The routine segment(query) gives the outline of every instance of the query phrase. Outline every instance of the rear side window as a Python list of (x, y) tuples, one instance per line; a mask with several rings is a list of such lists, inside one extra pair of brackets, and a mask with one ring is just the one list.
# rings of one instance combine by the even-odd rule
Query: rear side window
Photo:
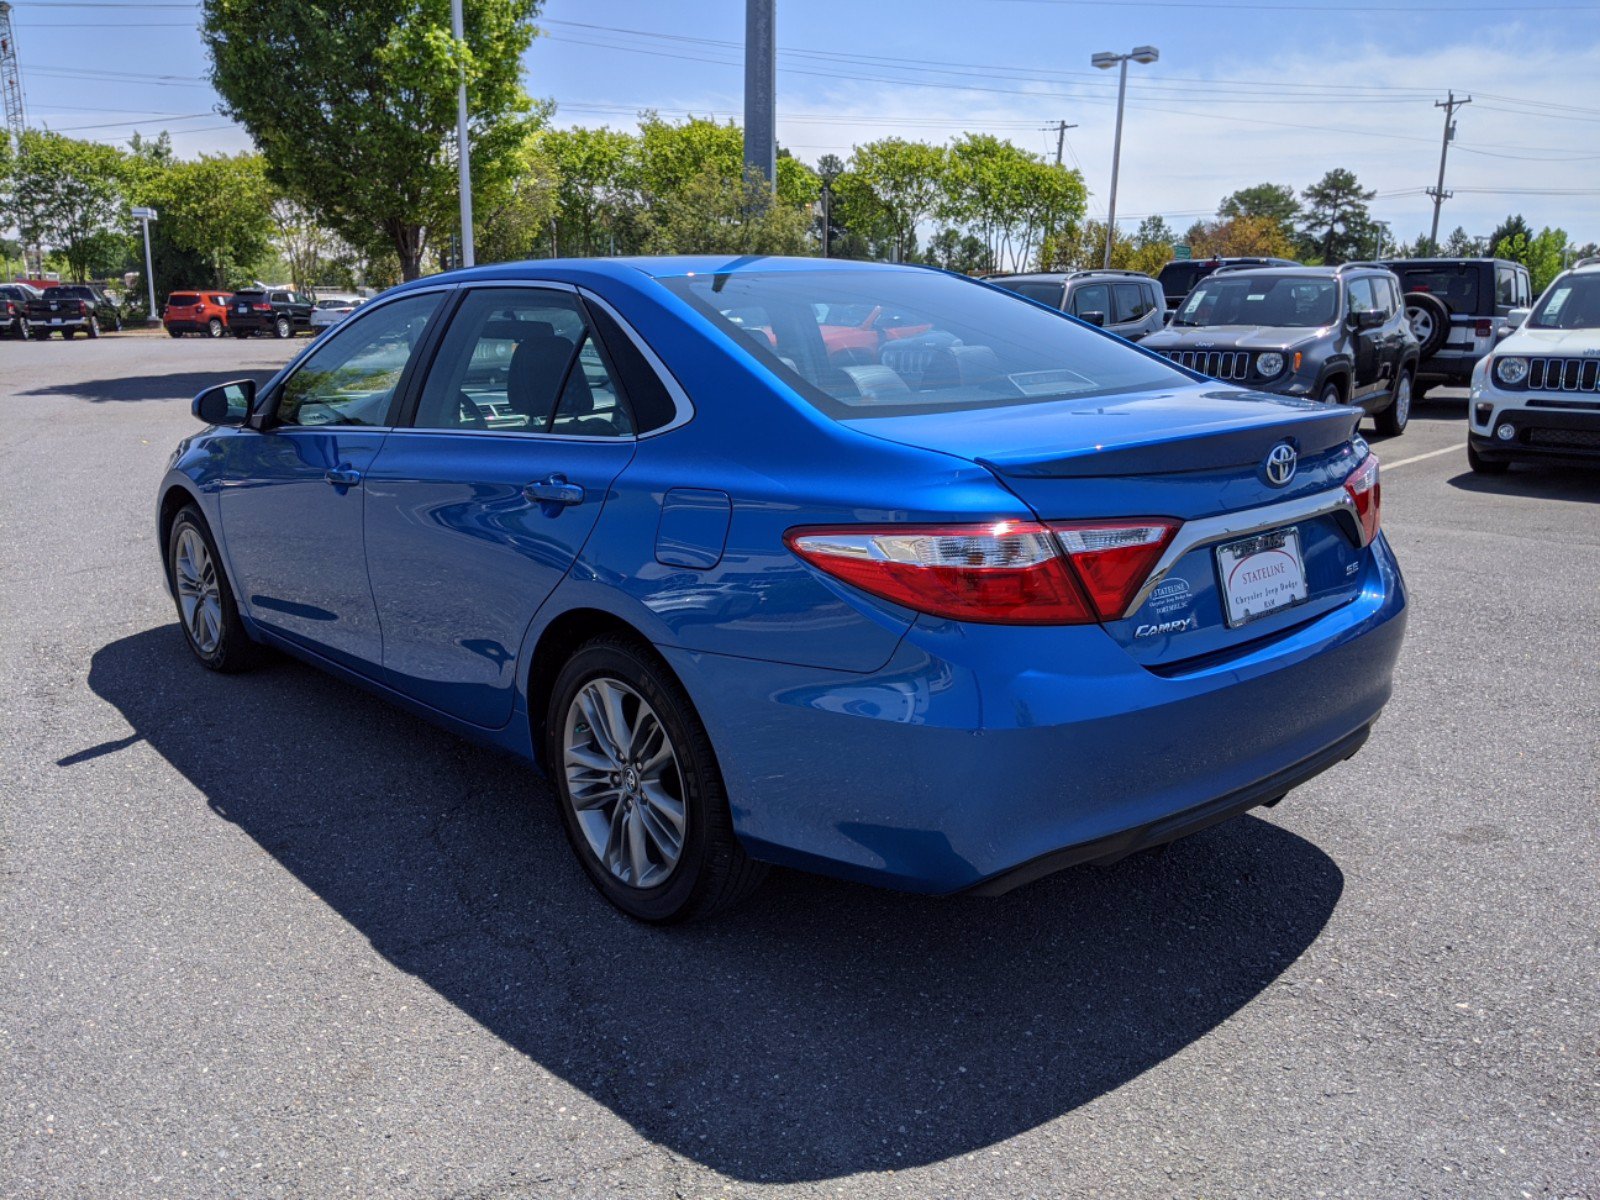
[(1506, 267), (1496, 267), (1496, 304), (1502, 306), (1512, 306), (1516, 305), (1517, 289), (1516, 274), (1512, 268)]
[(1045, 304), (1053, 308), (1061, 308), (1064, 289), (1064, 283), (1039, 280), (1015, 280), (997, 279), (990, 281), (998, 286), (1034, 301)]
[(1114, 319), (1119, 324), (1138, 320), (1144, 317), (1154, 306), (1146, 287), (1138, 283), (1120, 283), (1113, 286), (1116, 312)]
[(1479, 268), (1474, 265), (1429, 265), (1400, 267), (1398, 272), (1404, 291), (1426, 293), (1441, 301), (1453, 313), (1473, 314), (1479, 311)]
[(473, 289), (461, 303), (430, 371), (413, 423), (417, 428), (451, 430), (491, 430), (589, 437), (629, 436), (634, 428), (610, 369), (574, 295), (563, 291), (525, 287)]
[(1182, 299), (1194, 286), (1202, 276), (1202, 264), (1187, 261), (1169, 263), (1159, 271), (1158, 280), (1167, 298), (1171, 300)]
[(616, 371), (633, 416), (637, 432), (643, 434), (670, 424), (677, 415), (676, 405), (664, 382), (645, 355), (611, 315), (599, 304), (585, 305), (589, 317)]
[(169, 296), (168, 303), (175, 306), (191, 306), (197, 303), (198, 299), (197, 295), (190, 293), (174, 293)]

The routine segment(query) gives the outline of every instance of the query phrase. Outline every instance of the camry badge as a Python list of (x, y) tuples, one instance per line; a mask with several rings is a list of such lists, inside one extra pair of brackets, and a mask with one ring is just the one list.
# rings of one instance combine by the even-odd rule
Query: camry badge
[(1298, 458), (1296, 449), (1289, 442), (1279, 442), (1267, 455), (1264, 466), (1267, 481), (1274, 487), (1285, 487), (1293, 478), (1297, 470)]

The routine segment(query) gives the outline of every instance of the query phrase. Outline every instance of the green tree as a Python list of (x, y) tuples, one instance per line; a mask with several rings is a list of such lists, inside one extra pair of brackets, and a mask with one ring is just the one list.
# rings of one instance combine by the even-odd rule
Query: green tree
[(8, 174), (7, 192), (0, 209), (11, 213), (24, 244), (52, 248), (75, 280), (87, 280), (97, 273), (97, 268), (114, 268), (126, 256), (128, 215), (125, 188), (127, 173), (122, 152), (111, 146), (73, 139), (55, 132), (28, 130), (21, 139), (21, 149)]
[(639, 248), (626, 236), (634, 229), (639, 149), (638, 138), (605, 127), (594, 129), (575, 127), (565, 130), (546, 130), (537, 135), (535, 147), (553, 171), (553, 253), (559, 255), (585, 255), (608, 252), (620, 235), (624, 240), (616, 249), (630, 252)]
[(945, 176), (948, 163), (947, 151), (937, 146), (896, 138), (887, 138), (854, 147), (849, 169), (840, 179), (836, 189), (853, 221), (872, 230), (885, 243), (891, 258), (905, 260), (915, 251), (917, 224), (935, 214), (945, 198)]
[(1055, 166), (1003, 139), (987, 134), (965, 134), (953, 143), (948, 153), (940, 212), (948, 219), (970, 226), (989, 248), (990, 259), (998, 266), (1019, 269), (1029, 265), (1052, 232), (1073, 226), (1084, 211), (1087, 193), (1078, 172)]
[(1292, 237), (1295, 224), (1301, 213), (1301, 205), (1292, 186), (1284, 184), (1263, 183), (1235, 191), (1221, 201), (1216, 215), (1224, 221), (1242, 217), (1265, 218), (1276, 224), (1286, 238)]
[(1493, 256), (1522, 263), (1528, 267), (1533, 293), (1537, 296), (1563, 270), (1568, 256), (1568, 239), (1564, 230), (1546, 227), (1533, 236), (1521, 231), (1503, 237), (1494, 244)]
[(1465, 231), (1463, 227), (1458, 226), (1449, 236), (1441, 250), (1441, 254), (1446, 257), (1463, 257), (1476, 256), (1482, 252), (1479, 242)]
[(220, 288), (247, 282), (270, 248), (269, 242), (274, 226), (272, 210), (273, 195), (267, 180), (265, 161), (257, 154), (243, 153), (235, 155), (203, 155), (192, 161), (171, 162), (156, 173), (143, 173), (134, 193), (141, 203), (157, 208), (160, 224), (166, 224), (172, 246), (202, 258), (208, 266), (209, 284)]
[(267, 160), (270, 181), (355, 245), (370, 245), (380, 237), (392, 247), (406, 279), (417, 277), (430, 232), (449, 228), (458, 197), (453, 139), (459, 71), (468, 79), (473, 186), (492, 189), (516, 166), (517, 152), (537, 118), (520, 82), (521, 58), (537, 32), (533, 23), (543, 0), (464, 0), (465, 41), (451, 37), (448, 0), (333, 0), (320, 4), (262, 4), (254, 0), (203, 0), (202, 35), (212, 58), (211, 81), (224, 100), (223, 111), (246, 128)]
[(971, 275), (994, 270), (995, 266), (986, 243), (975, 235), (947, 226), (940, 229), (929, 241), (925, 257), (928, 262), (945, 269)]
[(1352, 172), (1344, 169), (1329, 170), (1319, 182), (1303, 190), (1301, 196), (1304, 203), (1300, 226), (1305, 256), (1329, 264), (1361, 257), (1363, 244), (1371, 245), (1371, 223), (1367, 204), (1376, 194), (1375, 190), (1363, 189)]
[(555, 213), (557, 180), (554, 166), (536, 140), (530, 139), (520, 150), (518, 168), (495, 193), (479, 197), (475, 210), (477, 255), (480, 262), (511, 261), (535, 256), (547, 236), (549, 223)]
[(810, 250), (809, 218), (803, 210), (774, 196), (763, 178), (752, 173), (741, 186), (730, 187), (726, 176), (715, 162), (706, 162), (696, 176), (663, 197), (652, 218), (650, 250), (657, 253), (760, 254), (804, 254)]
[(1508, 216), (1489, 236), (1487, 244), (1489, 254), (1497, 254), (1496, 248), (1503, 242), (1520, 236), (1526, 240), (1531, 240), (1534, 236), (1533, 230), (1521, 214), (1513, 214)]

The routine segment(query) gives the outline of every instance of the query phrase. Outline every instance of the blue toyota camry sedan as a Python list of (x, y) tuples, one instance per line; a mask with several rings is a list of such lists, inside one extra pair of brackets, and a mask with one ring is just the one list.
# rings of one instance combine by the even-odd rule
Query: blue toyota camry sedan
[(703, 258), (510, 263), (425, 279), (387, 292), (323, 335), (267, 384), (220, 384), (193, 402), (204, 428), (178, 446), (157, 497), (165, 573), (191, 651), (209, 669), (235, 672), (270, 645), (368, 688), (461, 734), (529, 758), (549, 777), (573, 849), (604, 896), (635, 918), (662, 923), (711, 914), (748, 894), (771, 862), (924, 893), (1000, 892), (1076, 862), (1108, 862), (1264, 804), (1358, 751), (1389, 696), (1406, 603), (1400, 571), (1380, 529), (1379, 464), (1357, 432), (1358, 410), (1222, 386), (1067, 316), (981, 282), (922, 268), (812, 260)]

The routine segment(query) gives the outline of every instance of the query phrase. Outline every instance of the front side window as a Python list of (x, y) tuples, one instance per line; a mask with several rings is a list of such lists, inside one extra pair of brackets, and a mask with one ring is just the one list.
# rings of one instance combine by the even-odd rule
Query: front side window
[(417, 428), (451, 430), (491, 430), (589, 437), (630, 436), (634, 427), (606, 358), (591, 331), (576, 297), (567, 292), (532, 288), (483, 288), (470, 291), (454, 317), (425, 385), (413, 424)]
[(1354, 314), (1381, 310), (1381, 305), (1374, 294), (1373, 280), (1369, 278), (1357, 278), (1348, 283), (1349, 311)]
[(1099, 313), (1107, 321), (1111, 320), (1110, 290), (1106, 284), (1085, 284), (1073, 290), (1070, 302), (1070, 310), (1075, 316), (1083, 317), (1090, 313)]
[[(969, 280), (911, 268), (733, 271), (665, 278), (660, 281), (751, 354), (803, 398), (834, 418), (846, 419), (983, 408), (1183, 386), (1188, 377), (1140, 352), (1000, 290)], [(818, 323), (816, 306), (866, 305), (898, 314), (895, 328), (871, 330), (867, 338)]]
[(1531, 328), (1572, 330), (1600, 328), (1600, 273), (1586, 273), (1566, 276), (1551, 286), (1531, 315), (1528, 323)]
[(1306, 276), (1256, 276), (1240, 273), (1225, 273), (1208, 277), (1185, 300), (1173, 318), (1173, 326), (1317, 327), (1334, 323), (1338, 313), (1338, 283), (1334, 279)]
[(275, 414), (279, 424), (308, 427), (386, 425), (397, 387), (429, 324), (441, 304), (442, 293), (430, 292), (392, 301), (358, 319), (353, 316), (339, 326), (337, 333), (304, 360), (283, 386)]

